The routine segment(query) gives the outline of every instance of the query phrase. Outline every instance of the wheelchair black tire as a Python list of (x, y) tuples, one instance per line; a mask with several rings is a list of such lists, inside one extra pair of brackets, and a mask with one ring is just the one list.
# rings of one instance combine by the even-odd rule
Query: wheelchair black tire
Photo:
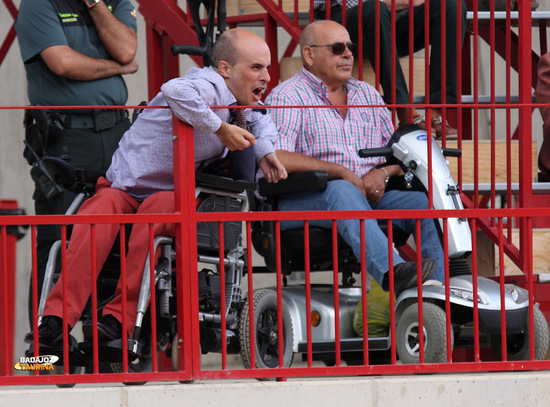
[[(275, 368), (279, 366), (279, 349), (278, 342), (279, 334), (277, 314), (277, 294), (274, 290), (268, 289), (264, 289), (256, 291), (252, 298), (252, 303), (254, 311), (254, 327), (255, 363), (257, 368)], [(251, 368), (251, 339), (249, 321), (251, 297), (249, 297), (243, 309), (239, 323), (240, 351), (245, 368)], [(293, 359), (293, 329), (290, 314), (286, 306), (283, 301), (282, 307), (283, 333), (282, 337), (284, 350), (283, 367), (290, 367)], [(275, 380), (275, 378), (257, 378), (262, 381)]]

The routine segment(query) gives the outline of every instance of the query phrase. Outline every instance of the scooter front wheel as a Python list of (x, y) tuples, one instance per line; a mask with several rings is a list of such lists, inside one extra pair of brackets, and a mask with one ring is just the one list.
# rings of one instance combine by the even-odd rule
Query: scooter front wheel
[[(290, 367), (293, 357), (293, 329), (290, 314), (283, 301), (282, 308), (282, 327), (279, 326), (277, 308), (277, 293), (270, 289), (263, 289), (254, 293), (253, 297), (246, 302), (241, 315), (239, 324), (240, 346), (240, 351), (245, 368), (250, 368), (252, 364), (252, 335), (253, 331), (255, 364), (257, 368), (274, 368), (279, 367), (279, 341), (282, 340), (284, 353), (283, 358), (283, 367)], [(249, 322), (251, 305), (253, 309), (254, 326), (251, 330)], [(264, 378), (258, 380), (271, 380)]]
[[(424, 363), (447, 363), (447, 357), (446, 315), (442, 308), (433, 303), (423, 302), (423, 327)], [(418, 303), (415, 303), (406, 308), (397, 322), (396, 331), (396, 350), (400, 361), (405, 364), (412, 364), (420, 362), (420, 347), (419, 334), (418, 311)], [(454, 336), (451, 334), (451, 350), (454, 345)]]

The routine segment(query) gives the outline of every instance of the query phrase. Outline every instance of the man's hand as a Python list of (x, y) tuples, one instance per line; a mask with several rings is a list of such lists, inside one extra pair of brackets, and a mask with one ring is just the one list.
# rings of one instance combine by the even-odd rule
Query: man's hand
[(255, 138), (252, 134), (245, 130), (237, 126), (233, 125), (227, 123), (222, 121), (222, 123), (220, 127), (215, 133), (226, 147), (231, 151), (238, 150), (242, 150), (252, 145), (256, 144)]
[(125, 65), (121, 65), (121, 70), (120, 74), (131, 74), (137, 72), (139, 65), (138, 61), (135, 59), (130, 62), (130, 63)]
[(375, 203), (379, 202), (384, 194), (385, 189), (386, 185), (386, 175), (384, 171), (375, 168), (363, 176), (362, 179), (363, 184), (366, 194), (366, 198), (370, 201)]
[(342, 171), (339, 178), (340, 178), (347, 181), (351, 183), (359, 189), (362, 194), (362, 195), (366, 196), (366, 192), (363, 183), (362, 179), (360, 177), (350, 170), (344, 167), (342, 167)]
[(269, 153), (264, 156), (260, 161), (259, 165), (264, 175), (268, 182), (277, 183), (281, 179), (287, 179), (287, 172), (285, 168), (281, 163), (275, 153)]

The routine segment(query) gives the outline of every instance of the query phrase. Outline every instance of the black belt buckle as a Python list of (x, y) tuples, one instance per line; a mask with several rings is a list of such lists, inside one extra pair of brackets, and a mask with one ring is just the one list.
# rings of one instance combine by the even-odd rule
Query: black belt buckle
[(97, 132), (102, 131), (108, 129), (112, 127), (116, 124), (116, 112), (111, 110), (112, 111), (107, 111), (99, 113), (94, 116), (94, 130)]

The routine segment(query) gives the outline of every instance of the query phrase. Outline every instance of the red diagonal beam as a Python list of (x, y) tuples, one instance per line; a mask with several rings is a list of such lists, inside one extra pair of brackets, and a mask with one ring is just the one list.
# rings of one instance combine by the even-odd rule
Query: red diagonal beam
[[(0, 49), (0, 65), (1, 65), (7, 54), (16, 36), (14, 25), (12, 25), (5, 38)], [(9, 13), (10, 13), (14, 20), (16, 19), (18, 13), (17, 9), (11, 0), (3, 0), (3, 4), (4, 3)]]
[[(136, 0), (139, 4), (139, 11), (145, 18), (148, 25), (152, 27), (161, 35), (167, 34), (175, 44), (180, 44), (199, 45), (198, 39), (194, 30), (189, 23), (186, 15), (175, 2), (168, 0)], [(198, 66), (202, 66), (202, 57), (190, 56)]]
[(277, 6), (273, 0), (257, 0), (257, 3), (262, 6), (273, 19), (282, 27), (283, 27), (292, 38), (293, 40), (298, 42), (302, 31), (302, 29), (296, 26), (292, 19), (291, 19)]
[[(498, 228), (492, 225), (490, 219), (481, 218), (477, 218), (476, 221), (479, 228), (481, 230), (496, 244), (499, 245), (498, 234)], [(512, 243), (504, 242), (503, 247), (504, 252), (513, 262), (515, 264), (523, 271), (523, 266), (521, 260), (521, 255), (519, 249)], [(475, 209), (474, 205), (471, 199), (467, 196), (461, 193), (461, 199), (466, 210), (467, 209)], [(476, 233), (473, 230), (472, 233)]]
[(16, 36), (14, 25), (12, 25), (1, 47), (0, 48), (0, 65), (1, 65), (7, 54)]
[(17, 8), (15, 6), (11, 0), (3, 0), (4, 3), (6, 7), (14, 19), (15, 20), (17, 16), (18, 12)]

